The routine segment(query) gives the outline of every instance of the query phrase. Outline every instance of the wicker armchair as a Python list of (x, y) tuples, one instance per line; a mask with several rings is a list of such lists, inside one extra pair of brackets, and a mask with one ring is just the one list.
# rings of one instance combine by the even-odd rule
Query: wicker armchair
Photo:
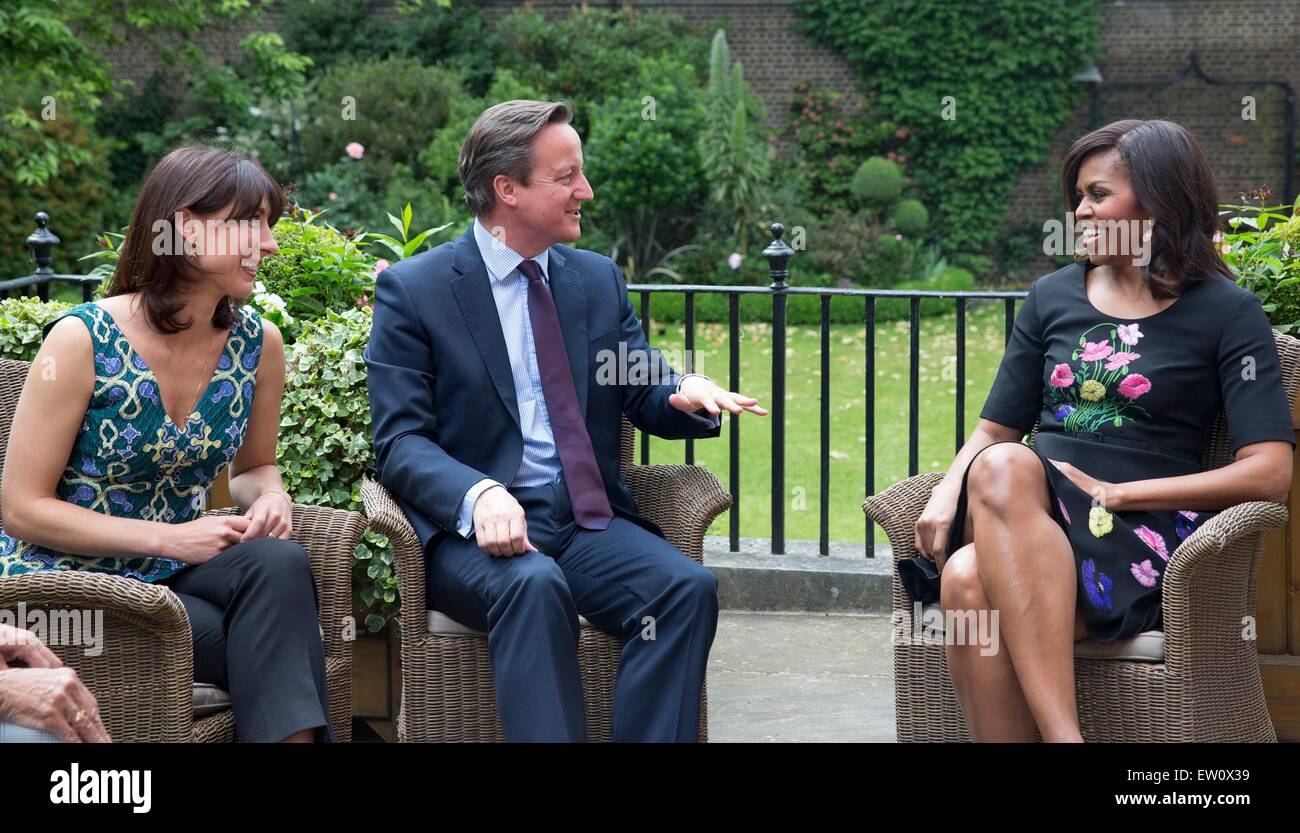
[[(439, 612), (425, 610), (425, 563), (420, 544), (403, 511), (382, 486), (369, 478), (362, 484), (362, 496), (372, 530), (388, 536), (393, 546), (401, 600), (401, 704), (398, 719), (398, 738), (403, 742), (503, 742), (485, 633), (460, 625)], [(732, 504), (730, 496), (713, 475), (701, 467), (681, 465), (633, 465), (634, 439), (632, 425), (623, 420), (620, 453), (622, 472), (639, 511), (661, 527), (669, 541), (684, 553), (702, 563), (703, 537), (711, 521)], [(579, 656), (589, 741), (610, 741), (615, 677), (623, 642), (601, 631), (580, 617)], [(702, 691), (699, 738), (707, 742), (707, 693)]]
[[(186, 610), (169, 588), (113, 575), (63, 571), (26, 574), (0, 579), (0, 608), (14, 610), (21, 601), (28, 611), (72, 609), (103, 610), (102, 654), (87, 657), (81, 646), (50, 646), (65, 664), (74, 668), (97, 699), (105, 726), (115, 741), (231, 742), (236, 734), (228, 695), (214, 686), (194, 683), (192, 638)], [(321, 627), (324, 638), (330, 718), (338, 741), (351, 741), (351, 642), (343, 639), (344, 620), (351, 615), (351, 556), (366, 526), (362, 514), (323, 507), (293, 506), (294, 539), (308, 551), (316, 582)], [(12, 418), (30, 364), (0, 359), (0, 461), (8, 441)]]
[[(1277, 741), (1266, 707), (1255, 642), (1241, 637), (1244, 619), (1255, 614), (1264, 531), (1282, 526), (1288, 519), (1285, 505), (1254, 500), (1231, 507), (1212, 517), (1177, 547), (1166, 568), (1162, 602), (1164, 631), (1150, 631), (1113, 644), (1085, 640), (1075, 644), (1076, 688), (1082, 734), (1087, 741), (1158, 742)], [(895, 644), (894, 649), (896, 724), (898, 741), (966, 741), (970, 738), (950, 679), (943, 644)], [(863, 510), (886, 530), (896, 560), (892, 590), (894, 614), (912, 620), (912, 601), (899, 583), (896, 562), (914, 554), (914, 525), (943, 473), (929, 473), (909, 478), (866, 500)], [(1275, 332), (1288, 403), (1294, 404), (1300, 380), (1300, 340)], [(1202, 471), (1231, 463), (1225, 418), (1220, 414), (1202, 459)]]

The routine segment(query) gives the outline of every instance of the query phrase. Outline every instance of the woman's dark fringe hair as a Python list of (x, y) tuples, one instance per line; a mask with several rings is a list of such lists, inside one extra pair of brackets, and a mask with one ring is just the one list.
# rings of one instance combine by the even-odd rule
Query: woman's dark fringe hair
[(1213, 174), (1198, 143), (1186, 129), (1173, 122), (1161, 120), (1122, 120), (1106, 125), (1078, 139), (1068, 150), (1063, 161), (1061, 186), (1067, 213), (1074, 212), (1080, 201), (1076, 193), (1079, 170), (1089, 155), (1117, 148), (1140, 206), (1153, 220), (1150, 263), (1141, 267), (1142, 275), (1155, 298), (1177, 297), (1192, 283), (1207, 278), (1215, 271), (1232, 280), (1233, 274), (1220, 255), (1213, 238), (1218, 229), (1218, 196)]
[[(182, 253), (154, 254), (155, 224), (164, 220), (170, 237), (175, 214), (185, 208), (197, 215), (212, 215), (230, 204), (227, 220), (251, 220), (259, 216), (264, 199), (269, 209), (268, 223), (273, 226), (282, 214), (284, 198), (281, 186), (253, 160), (217, 146), (187, 146), (176, 149), (159, 160), (147, 178), (138, 197), (112, 279), (104, 293), (105, 297), (139, 291), (149, 324), (158, 332), (169, 334), (188, 329), (194, 322), (177, 319), (183, 305), (181, 287), (203, 280)], [(230, 328), (242, 299), (225, 298), (216, 306), (211, 323), (215, 328)]]

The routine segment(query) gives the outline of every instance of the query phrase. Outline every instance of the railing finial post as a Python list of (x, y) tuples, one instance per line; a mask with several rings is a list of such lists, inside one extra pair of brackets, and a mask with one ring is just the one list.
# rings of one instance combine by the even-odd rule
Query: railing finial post
[(763, 256), (768, 259), (772, 282), (770, 286), (773, 290), (780, 290), (786, 287), (789, 275), (788, 264), (790, 260), (795, 254), (794, 250), (781, 239), (786, 228), (780, 222), (774, 222), (769, 229), (774, 239), (763, 251)]
[(40, 211), (34, 216), (38, 228), (26, 240), (27, 245), (31, 250), (37, 264), (35, 275), (53, 275), (52, 262), (52, 249), (62, 241), (48, 229), (49, 216), (45, 211)]
[(773, 554), (783, 554), (785, 550), (785, 404), (786, 374), (786, 313), (789, 294), (786, 280), (789, 275), (788, 264), (795, 252), (781, 238), (785, 230), (783, 224), (775, 221), (770, 228), (773, 240), (762, 253), (768, 259), (772, 281), (770, 285), (772, 304), (772, 396), (770, 412), (771, 433), (771, 549)]

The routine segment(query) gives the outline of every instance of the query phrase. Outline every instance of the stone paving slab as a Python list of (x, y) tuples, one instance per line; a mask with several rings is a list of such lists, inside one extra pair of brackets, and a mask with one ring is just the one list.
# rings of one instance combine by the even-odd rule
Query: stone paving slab
[(723, 610), (710, 657), (708, 682), (710, 742), (893, 742), (895, 738), (892, 659), (888, 616), (872, 615), (785, 614)]

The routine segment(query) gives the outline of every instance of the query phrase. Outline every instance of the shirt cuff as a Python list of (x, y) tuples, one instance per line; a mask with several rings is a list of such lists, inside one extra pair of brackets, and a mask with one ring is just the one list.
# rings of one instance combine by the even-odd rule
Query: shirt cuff
[(676, 392), (680, 393), (682, 383), (687, 379), (693, 377), (697, 377), (704, 378), (712, 382), (712, 378), (704, 374), (696, 373), (688, 373), (679, 377), (676, 389)]
[(502, 485), (495, 481), (486, 478), (469, 487), (462, 501), (457, 520), (456, 531), (462, 538), (469, 539), (474, 535), (473, 514), (477, 499), (483, 491), (493, 486)]
[[(711, 427), (715, 428), (720, 426), (721, 422), (721, 414), (711, 414), (705, 409), (702, 408), (692, 413), (696, 416), (709, 420)], [(704, 374), (696, 373), (688, 373), (679, 377), (676, 392), (680, 393), (680, 389), (683, 382), (688, 378), (694, 376), (707, 379), (711, 382), (713, 381), (710, 377)]]

